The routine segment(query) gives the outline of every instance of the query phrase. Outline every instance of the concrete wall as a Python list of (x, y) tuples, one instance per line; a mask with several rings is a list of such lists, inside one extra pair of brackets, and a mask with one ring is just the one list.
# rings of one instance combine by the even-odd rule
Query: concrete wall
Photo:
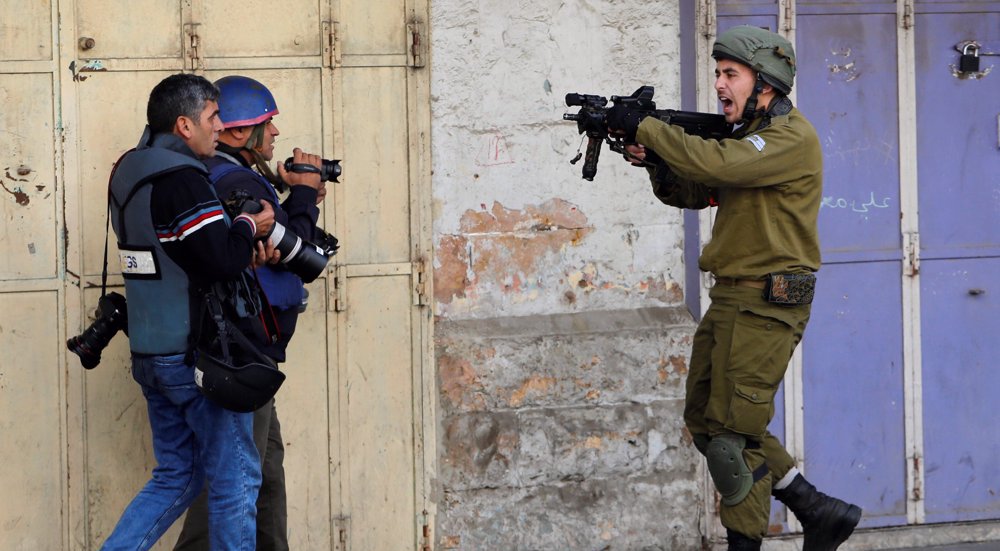
[(627, 95), (643, 83), (656, 86), (659, 106), (680, 107), (678, 2), (604, 1), (444, 0), (431, 3), (436, 349), (439, 385), (438, 547), (446, 549), (701, 549), (699, 521), (703, 514), (701, 463), (681, 423), (683, 384), (693, 324), (684, 307), (681, 212), (663, 206), (651, 195), (645, 173), (605, 150), (595, 182), (582, 181), (579, 167), (568, 164), (581, 142), (574, 123), (562, 122), (566, 92)]

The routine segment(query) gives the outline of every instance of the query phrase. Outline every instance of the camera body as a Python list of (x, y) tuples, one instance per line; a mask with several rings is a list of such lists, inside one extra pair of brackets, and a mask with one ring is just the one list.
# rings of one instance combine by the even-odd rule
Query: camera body
[(308, 173), (319, 173), (321, 181), (329, 181), (338, 182), (338, 179), (342, 172), (340, 164), (340, 160), (333, 160), (321, 159), (321, 166), (318, 168), (310, 164), (298, 163), (294, 163), (294, 158), (290, 157), (284, 161), (284, 169), (289, 172)]
[[(298, 236), (276, 221), (270, 233), (266, 238), (281, 254), (280, 262), (306, 283), (314, 281), (324, 270), (329, 260), (339, 249), (336, 238), (317, 228), (317, 233), (323, 237), (321, 247)], [(232, 219), (242, 213), (257, 214), (264, 207), (245, 190), (234, 190), (223, 204)]]
[(92, 369), (98, 365), (101, 359), (101, 353), (115, 335), (122, 329), (128, 335), (128, 324), (126, 300), (124, 296), (116, 292), (112, 292), (99, 298), (98, 306), (95, 312), (95, 321), (79, 335), (67, 340), (67, 348), (80, 357), (81, 364), (87, 369)]

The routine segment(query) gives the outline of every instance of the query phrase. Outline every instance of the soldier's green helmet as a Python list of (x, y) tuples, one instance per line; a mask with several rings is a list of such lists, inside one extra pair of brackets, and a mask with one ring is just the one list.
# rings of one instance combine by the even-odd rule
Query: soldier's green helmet
[(730, 59), (748, 66), (759, 73), (764, 81), (786, 95), (791, 91), (796, 70), (794, 50), (790, 42), (778, 34), (750, 25), (735, 26), (719, 35), (713, 46), (712, 56), (716, 59)]

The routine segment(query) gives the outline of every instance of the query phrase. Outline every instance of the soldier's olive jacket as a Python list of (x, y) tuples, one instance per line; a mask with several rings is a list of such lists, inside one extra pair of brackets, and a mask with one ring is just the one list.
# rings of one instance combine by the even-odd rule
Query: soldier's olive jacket
[(822, 153), (815, 129), (786, 98), (779, 98), (767, 115), (736, 131), (731, 138), (715, 141), (685, 134), (681, 128), (649, 117), (642, 121), (637, 132), (637, 142), (654, 151), (666, 164), (650, 170), (654, 193), (663, 203), (682, 208), (700, 209), (709, 206), (712, 198), (719, 204), (710, 242), (706, 246), (699, 260), (699, 268), (720, 277), (759, 279), (770, 273), (800, 273), (817, 271), (820, 265), (817, 221), (822, 189)]

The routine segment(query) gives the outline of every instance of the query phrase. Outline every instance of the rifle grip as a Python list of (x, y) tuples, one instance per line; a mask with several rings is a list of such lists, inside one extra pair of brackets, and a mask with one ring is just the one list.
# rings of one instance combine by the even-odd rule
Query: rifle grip
[(597, 166), (601, 150), (602, 139), (598, 137), (588, 136), (588, 141), (582, 171), (582, 176), (585, 180), (592, 181), (597, 171)]

